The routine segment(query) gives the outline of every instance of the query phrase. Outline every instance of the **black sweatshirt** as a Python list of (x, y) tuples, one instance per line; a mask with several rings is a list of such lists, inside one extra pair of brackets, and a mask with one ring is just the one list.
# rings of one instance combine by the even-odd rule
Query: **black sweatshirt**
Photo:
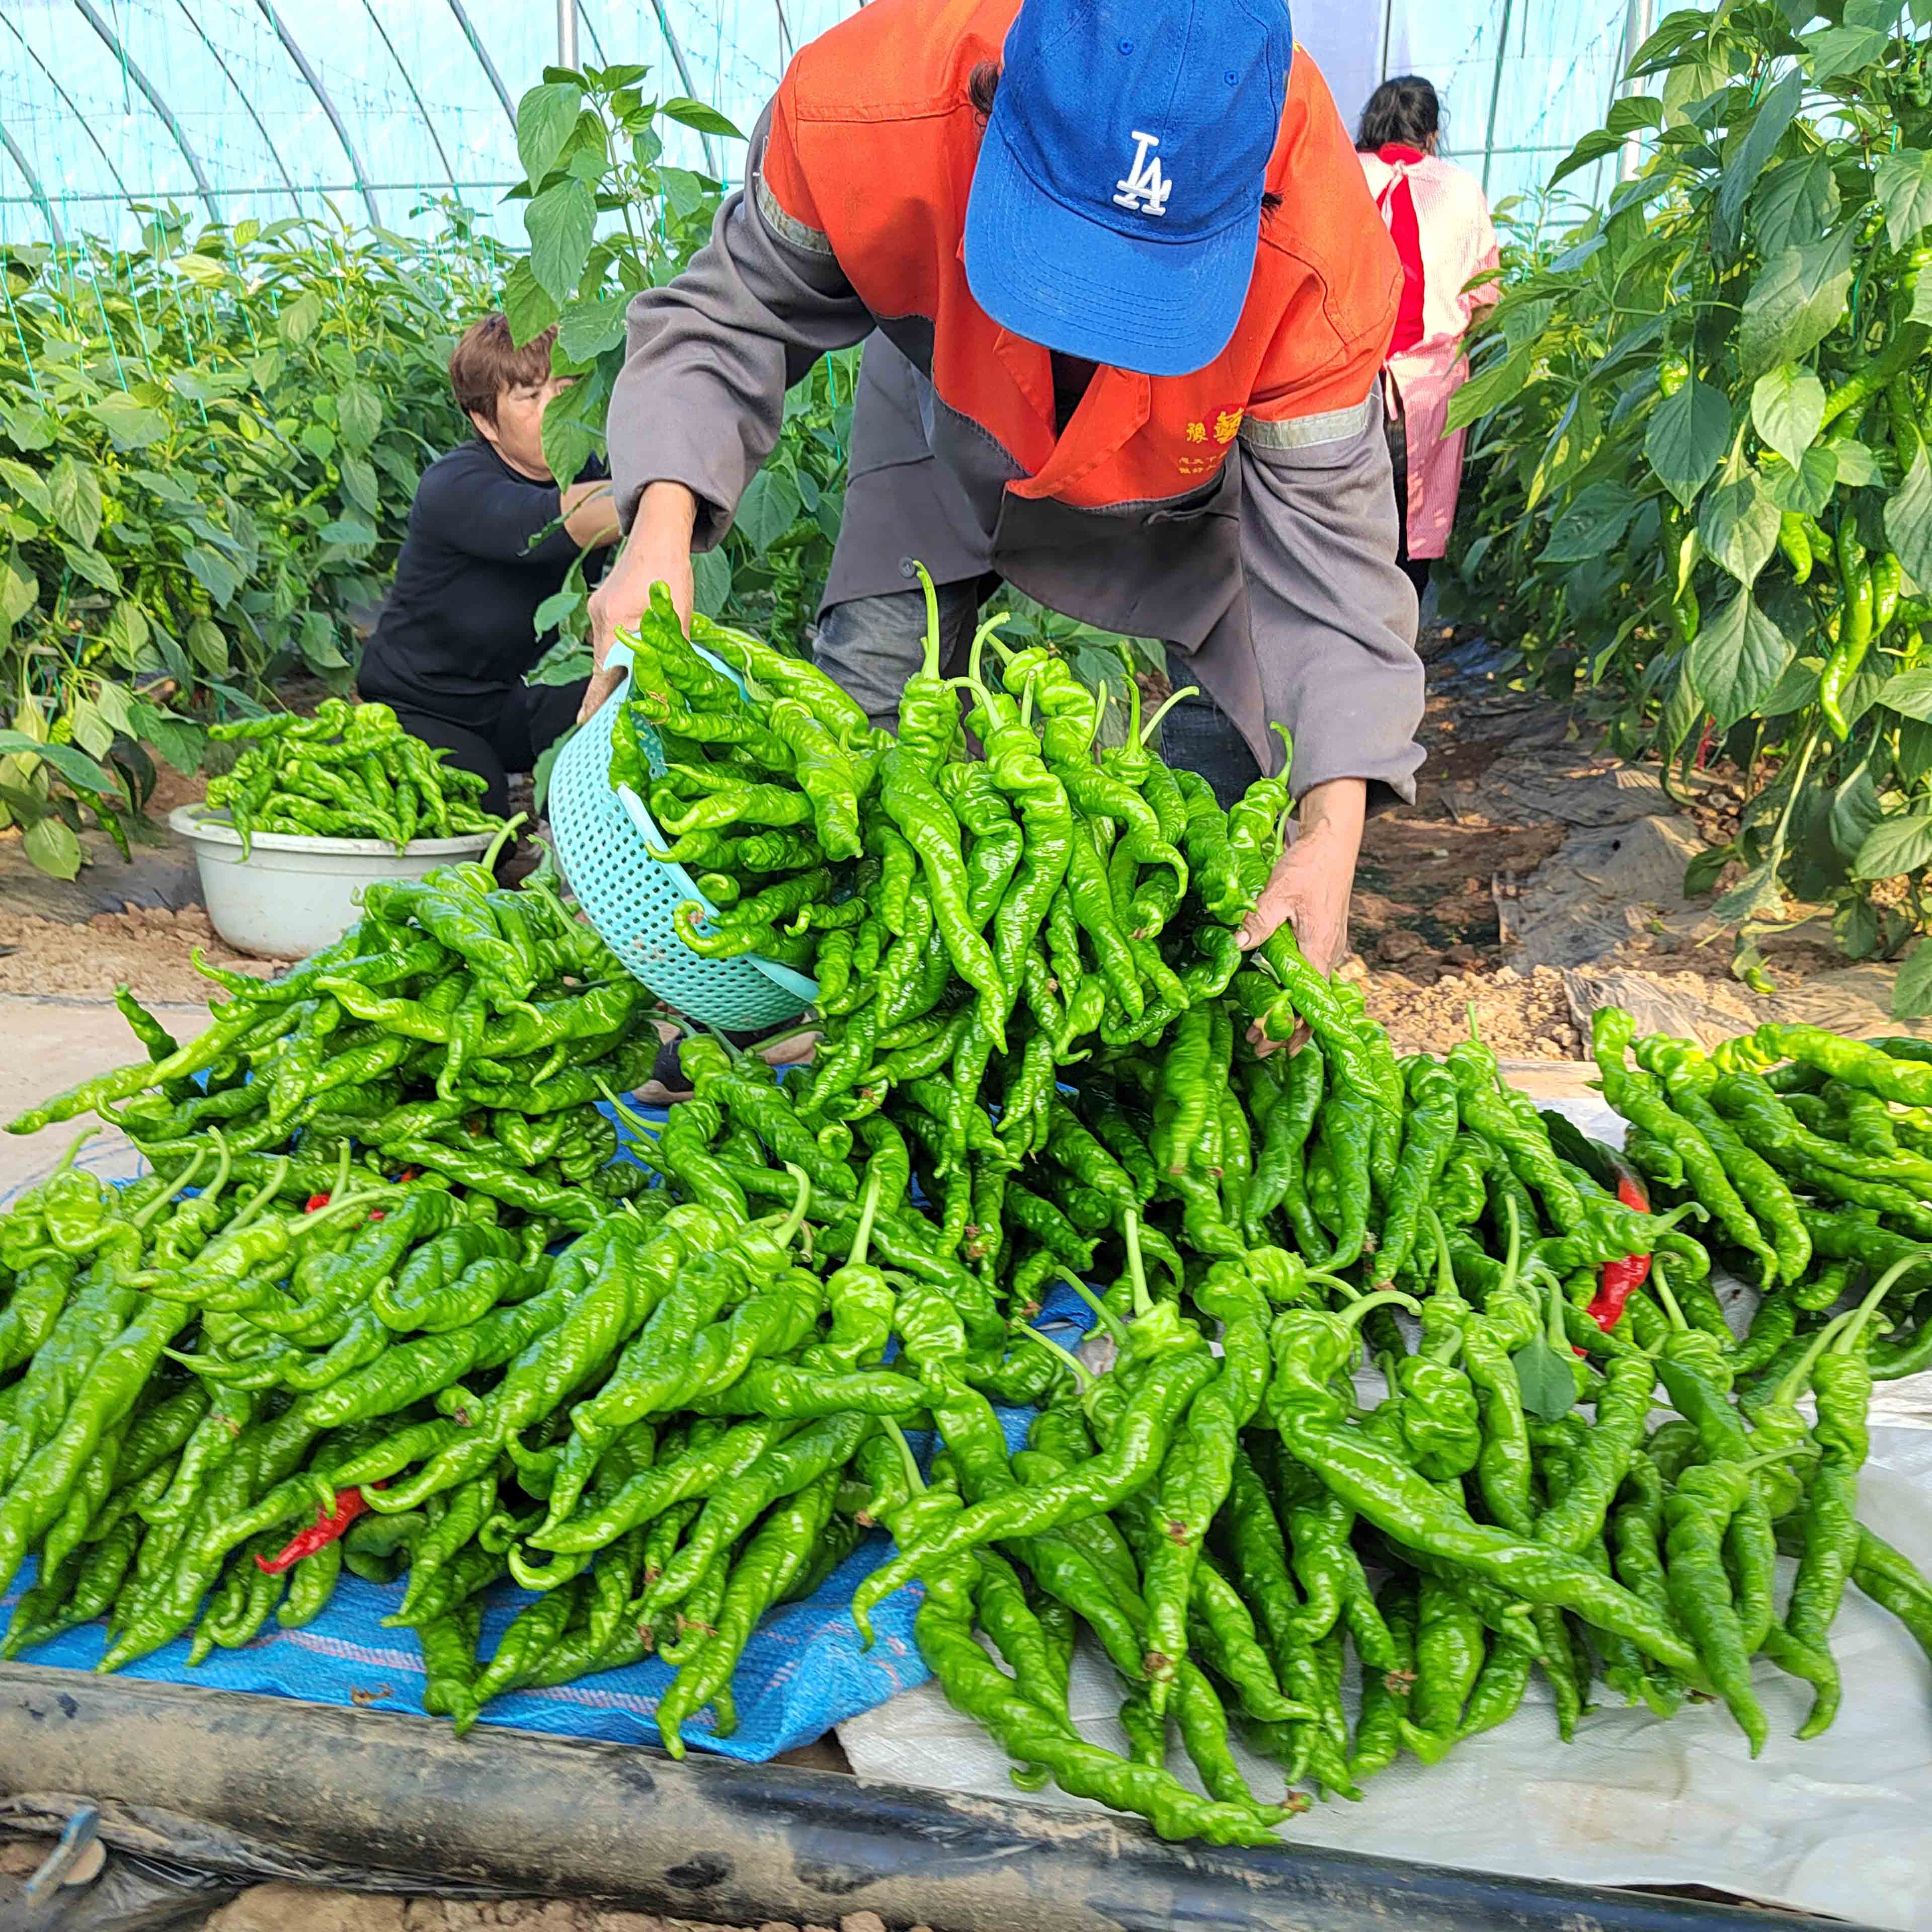
[[(535, 612), (561, 587), (579, 547), (560, 526), (532, 547), (532, 540), (559, 517), (559, 487), (522, 476), (479, 438), (440, 457), (423, 475), (412, 508), (394, 580), (364, 654), (357, 683), (364, 698), (400, 701), (472, 727), (495, 720), (510, 692), (554, 639), (535, 633)], [(589, 560), (586, 574), (594, 581), (608, 554), (599, 550)], [(603, 476), (603, 465), (593, 463), (584, 477)]]

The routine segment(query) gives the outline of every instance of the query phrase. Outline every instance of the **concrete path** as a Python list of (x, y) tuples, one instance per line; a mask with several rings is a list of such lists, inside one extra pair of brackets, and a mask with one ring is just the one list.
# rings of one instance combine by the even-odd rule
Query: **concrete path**
[[(0, 1000), (0, 1123), (58, 1091), (136, 1058), (141, 1051), (117, 1009), (110, 1003), (8, 997)], [(90, 1127), (100, 1130), (83, 1148), (81, 1163), (107, 1174), (124, 1175), (136, 1171), (140, 1159), (123, 1136), (90, 1114), (29, 1136), (0, 1134), (0, 1204), (54, 1166), (77, 1134)], [(209, 1023), (205, 1006), (155, 1006), (156, 1016), (182, 1041), (194, 1038)]]

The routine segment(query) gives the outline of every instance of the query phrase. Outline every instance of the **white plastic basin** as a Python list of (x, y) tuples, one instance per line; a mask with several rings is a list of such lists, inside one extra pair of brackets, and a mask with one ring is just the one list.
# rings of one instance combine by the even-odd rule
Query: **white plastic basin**
[(440, 865), (478, 857), (493, 842), (490, 832), (412, 842), (400, 850), (384, 841), (256, 832), (244, 860), (241, 837), (223, 813), (211, 813), (205, 806), (188, 804), (170, 813), (170, 827), (189, 841), (195, 854), (202, 894), (214, 929), (226, 944), (239, 952), (268, 958), (298, 959), (334, 942), (360, 917), (360, 891), (373, 881), (419, 878)]

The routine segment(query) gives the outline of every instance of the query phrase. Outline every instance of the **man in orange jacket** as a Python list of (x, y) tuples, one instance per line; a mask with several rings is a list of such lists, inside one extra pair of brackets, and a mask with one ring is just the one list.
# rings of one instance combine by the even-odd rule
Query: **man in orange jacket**
[[(1396, 563), (1396, 520), (1377, 378), (1396, 312), (1401, 271), (1333, 102), (1275, 0), (874, 0), (799, 52), (752, 138), (747, 187), (724, 204), (710, 242), (672, 284), (637, 296), (608, 427), (614, 488), (629, 544), (591, 604), (598, 661), (662, 579), (688, 615), (693, 550), (716, 544), (781, 428), (784, 393), (821, 354), (866, 339), (851, 435), (849, 486), (819, 629), (819, 662), (884, 723), (920, 656), (924, 603), (904, 573), (917, 557), (939, 581), (948, 658), (970, 637), (980, 601), (1003, 578), (1054, 610), (1116, 632), (1166, 640), (1173, 681), (1203, 690), (1166, 721), (1165, 754), (1203, 772), (1225, 801), (1282, 758), (1274, 724), (1292, 732), (1300, 832), (1242, 935), (1252, 946), (1287, 918), (1318, 968), (1339, 963), (1365, 811), (1413, 793), (1422, 696), (1414, 591)], [(585, 699), (586, 716), (614, 682), (601, 670)]]

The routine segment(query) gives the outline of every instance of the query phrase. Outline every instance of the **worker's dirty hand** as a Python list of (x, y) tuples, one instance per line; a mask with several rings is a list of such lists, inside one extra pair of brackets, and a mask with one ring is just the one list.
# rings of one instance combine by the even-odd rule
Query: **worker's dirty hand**
[[(1289, 925), (1304, 956), (1318, 972), (1328, 977), (1347, 955), (1349, 904), (1363, 826), (1366, 789), (1360, 781), (1340, 780), (1312, 789), (1301, 802), (1298, 833), (1279, 861), (1238, 936), (1244, 952), (1257, 947), (1285, 922)], [(1308, 1036), (1304, 1027), (1287, 1042), (1267, 1042), (1256, 1026), (1248, 1036), (1258, 1053), (1272, 1052), (1284, 1043), (1293, 1052)]]
[(593, 592), (588, 604), (595, 669), (579, 710), (580, 724), (594, 713), (617, 687), (622, 675), (604, 669), (606, 661), (619, 631), (634, 631), (649, 604), (653, 584), (664, 583), (682, 626), (688, 634), (695, 597), (691, 548), (696, 500), (681, 485), (654, 484), (644, 490), (628, 540), (610, 572)]

